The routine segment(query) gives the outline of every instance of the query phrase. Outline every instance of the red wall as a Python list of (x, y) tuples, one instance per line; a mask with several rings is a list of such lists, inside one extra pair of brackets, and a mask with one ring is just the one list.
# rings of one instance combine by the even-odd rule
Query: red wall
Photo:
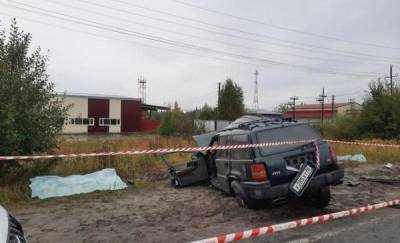
[(141, 130), (142, 113), (141, 110), (141, 102), (136, 100), (121, 100), (121, 132), (137, 132)]
[[(322, 111), (298, 111), (296, 110), (295, 112), (296, 118), (320, 118), (322, 114)], [(290, 110), (286, 112), (282, 115), (286, 118), (290, 118), (293, 117), (293, 112)], [(331, 117), (333, 114), (331, 110), (328, 110), (324, 111), (324, 117)]]
[(106, 126), (99, 126), (99, 118), (109, 118), (109, 100), (107, 99), (93, 99), (89, 98), (88, 101), (88, 117), (91, 118), (95, 118), (95, 122), (94, 126), (90, 126), (88, 127), (88, 131), (89, 133), (102, 132), (108, 132), (110, 127)]
[(146, 132), (151, 131), (155, 131), (159, 128), (160, 124), (160, 121), (158, 120), (142, 120), (142, 122), (141, 131)]

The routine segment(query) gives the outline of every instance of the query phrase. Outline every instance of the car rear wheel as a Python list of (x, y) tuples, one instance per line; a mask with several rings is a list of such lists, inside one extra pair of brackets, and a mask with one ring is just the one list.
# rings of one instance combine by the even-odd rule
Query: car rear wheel
[(312, 200), (313, 200), (313, 205), (316, 207), (320, 208), (324, 208), (330, 204), (331, 194), (329, 185), (325, 187), (323, 187), (316, 191), (316, 192)]
[(231, 186), (231, 188), (236, 199), (237, 200), (240, 207), (246, 207), (250, 209), (255, 209), (259, 208), (259, 204), (258, 201), (248, 198), (241, 188), (238, 181), (232, 181)]

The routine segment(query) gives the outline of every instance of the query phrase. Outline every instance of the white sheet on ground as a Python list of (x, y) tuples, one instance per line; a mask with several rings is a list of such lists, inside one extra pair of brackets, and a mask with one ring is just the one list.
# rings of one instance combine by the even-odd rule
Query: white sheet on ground
[(337, 160), (340, 161), (352, 161), (363, 162), (367, 162), (367, 158), (362, 154), (354, 154), (356, 155), (351, 155), (337, 156)]
[(74, 175), (65, 177), (53, 176), (38, 176), (30, 179), (31, 183), (30, 186), (32, 193), (32, 198), (37, 197), (41, 199), (49, 198), (54, 197), (59, 197), (83, 193), (87, 193), (100, 190), (117, 190), (126, 188), (127, 186), (121, 179), (117, 174), (114, 168), (109, 168), (85, 175)]

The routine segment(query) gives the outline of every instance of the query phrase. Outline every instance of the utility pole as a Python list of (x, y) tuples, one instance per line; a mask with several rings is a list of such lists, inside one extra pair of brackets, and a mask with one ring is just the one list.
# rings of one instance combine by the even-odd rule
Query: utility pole
[(146, 86), (147, 82), (141, 75), (138, 79), (138, 95), (141, 100), (142, 103), (146, 103)]
[(214, 128), (216, 132), (217, 130), (217, 124), (218, 120), (220, 117), (220, 104), (221, 88), (221, 84), (222, 83), (218, 82), (218, 94), (216, 114), (214, 122)]
[(332, 117), (333, 119), (334, 114), (335, 116), (334, 109), (335, 99), (335, 95), (332, 95), (331, 98), (332, 99), (331, 103)]
[(290, 100), (292, 100), (292, 112), (293, 112), (292, 118), (294, 121), (296, 117), (295, 113), (296, 109), (296, 100), (300, 99), (296, 96), (292, 96), (294, 97), (290, 97)]
[(393, 76), (392, 72), (393, 66), (391, 63), (390, 68), (390, 94), (393, 95)]
[(324, 87), (322, 90), (322, 94), (320, 96), (317, 100), (317, 101), (321, 102), (322, 107), (321, 112), (321, 123), (323, 126), (324, 118), (324, 105), (325, 97), (326, 99), (327, 95), (325, 95)]
[(259, 73), (257, 69), (254, 74), (255, 75), (254, 86), (254, 96), (253, 101), (254, 109), (257, 110), (258, 110), (259, 106), (258, 101), (258, 75)]
[(390, 84), (389, 82), (390, 88), (390, 94), (393, 95), (393, 79), (394, 77), (398, 77), (400, 75), (395, 74), (397, 75), (393, 75), (393, 66), (391, 63), (390, 68), (390, 74), (389, 76), (385, 76), (384, 79), (386, 80), (388, 77), (390, 80)]

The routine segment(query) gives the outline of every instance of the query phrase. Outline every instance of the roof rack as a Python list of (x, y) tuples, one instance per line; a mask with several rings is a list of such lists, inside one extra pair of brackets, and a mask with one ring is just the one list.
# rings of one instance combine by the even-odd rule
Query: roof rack
[(253, 120), (240, 123), (234, 123), (222, 130), (225, 131), (236, 129), (247, 129), (251, 130), (257, 127), (265, 126), (264, 127), (271, 125), (277, 125), (281, 124), (285, 122), (295, 122), (297, 121), (290, 119), (292, 118), (262, 118), (258, 119), (255, 119)]

